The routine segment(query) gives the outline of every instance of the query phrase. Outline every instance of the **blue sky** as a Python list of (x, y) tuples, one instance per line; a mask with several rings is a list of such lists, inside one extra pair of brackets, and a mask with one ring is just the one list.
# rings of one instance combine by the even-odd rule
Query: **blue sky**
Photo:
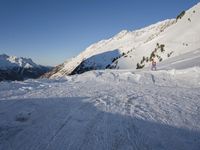
[(182, 10), (186, 10), (196, 4), (200, 0), (0, 0), (0, 54), (5, 53), (9, 55), (28, 57), (32, 58), (36, 62), (45, 65), (56, 65), (61, 63), (68, 58), (75, 56), (78, 54), (91, 44), (100, 40), (111, 37), (124, 29), (131, 30), (137, 29), (165, 19), (176, 17)]

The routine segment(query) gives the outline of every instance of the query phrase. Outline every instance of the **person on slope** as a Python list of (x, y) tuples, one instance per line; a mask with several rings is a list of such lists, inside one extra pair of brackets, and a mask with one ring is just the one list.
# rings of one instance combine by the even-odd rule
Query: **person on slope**
[(153, 58), (152, 63), (152, 65), (151, 70), (154, 71), (152, 70), (156, 71), (157, 70), (156, 66), (156, 62)]

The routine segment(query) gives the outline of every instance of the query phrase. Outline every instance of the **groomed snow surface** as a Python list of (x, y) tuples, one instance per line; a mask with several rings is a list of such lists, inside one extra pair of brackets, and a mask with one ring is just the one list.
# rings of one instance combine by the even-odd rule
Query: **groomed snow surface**
[(27, 80), (23, 82), (0, 82), (0, 150), (76, 150), (80, 149), (85, 150), (133, 150), (137, 149), (146, 150), (200, 150), (200, 67), (192, 67), (192, 68), (181, 70), (175, 70), (143, 71), (137, 72), (129, 70), (116, 70), (94, 71), (87, 72), (81, 75), (67, 76), (63, 78), (49, 80), (45, 79), (35, 80)]

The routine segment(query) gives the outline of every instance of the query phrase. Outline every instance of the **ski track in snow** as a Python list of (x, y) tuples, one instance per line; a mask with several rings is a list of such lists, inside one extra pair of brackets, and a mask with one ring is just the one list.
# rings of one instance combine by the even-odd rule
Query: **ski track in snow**
[(53, 150), (57, 149), (62, 150), (67, 149), (74, 150), (99, 149), (114, 150), (151, 149), (156, 150), (165, 149), (170, 150), (172, 149), (199, 150), (200, 142), (200, 69), (197, 67), (183, 70), (177, 70), (150, 72), (145, 71), (141, 72), (125, 71), (120, 70), (116, 71), (107, 70), (105, 71), (93, 71), (82, 74), (54, 80), (49, 80), (45, 79), (39, 80), (28, 80), (24, 82), (0, 82), (0, 150)]

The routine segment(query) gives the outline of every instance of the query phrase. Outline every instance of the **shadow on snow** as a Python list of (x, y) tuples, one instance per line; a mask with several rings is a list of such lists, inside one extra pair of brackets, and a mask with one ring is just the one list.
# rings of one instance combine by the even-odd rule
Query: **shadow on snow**
[(183, 129), (162, 124), (139, 119), (133, 117), (110, 113), (110, 112), (103, 111), (98, 108), (92, 103), (87, 102), (86, 98), (76, 97), (78, 98), (60, 98), (38, 99), (12, 100), (0, 101), (0, 150), (26, 150), (30, 149), (39, 150), (63, 150), (67, 149), (74, 150), (80, 149), (85, 150), (89, 149), (92, 150), (101, 149), (108, 150), (112, 149), (116, 150), (121, 149), (121, 150), (132, 149), (151, 149), (155, 150), (166, 149), (172, 150), (173, 149), (179, 150), (180, 149), (185, 149), (198, 150), (200, 146), (200, 132)]
[(110, 51), (109, 51), (102, 53), (94, 55), (82, 61), (80, 65), (77, 66), (71, 74), (71, 75), (75, 74), (79, 74), (83, 73), (87, 71), (93, 70), (97, 70), (106, 69), (106, 67), (110, 65), (111, 63), (112, 65), (113, 60), (116, 58), (121, 56), (121, 55), (118, 49)]

